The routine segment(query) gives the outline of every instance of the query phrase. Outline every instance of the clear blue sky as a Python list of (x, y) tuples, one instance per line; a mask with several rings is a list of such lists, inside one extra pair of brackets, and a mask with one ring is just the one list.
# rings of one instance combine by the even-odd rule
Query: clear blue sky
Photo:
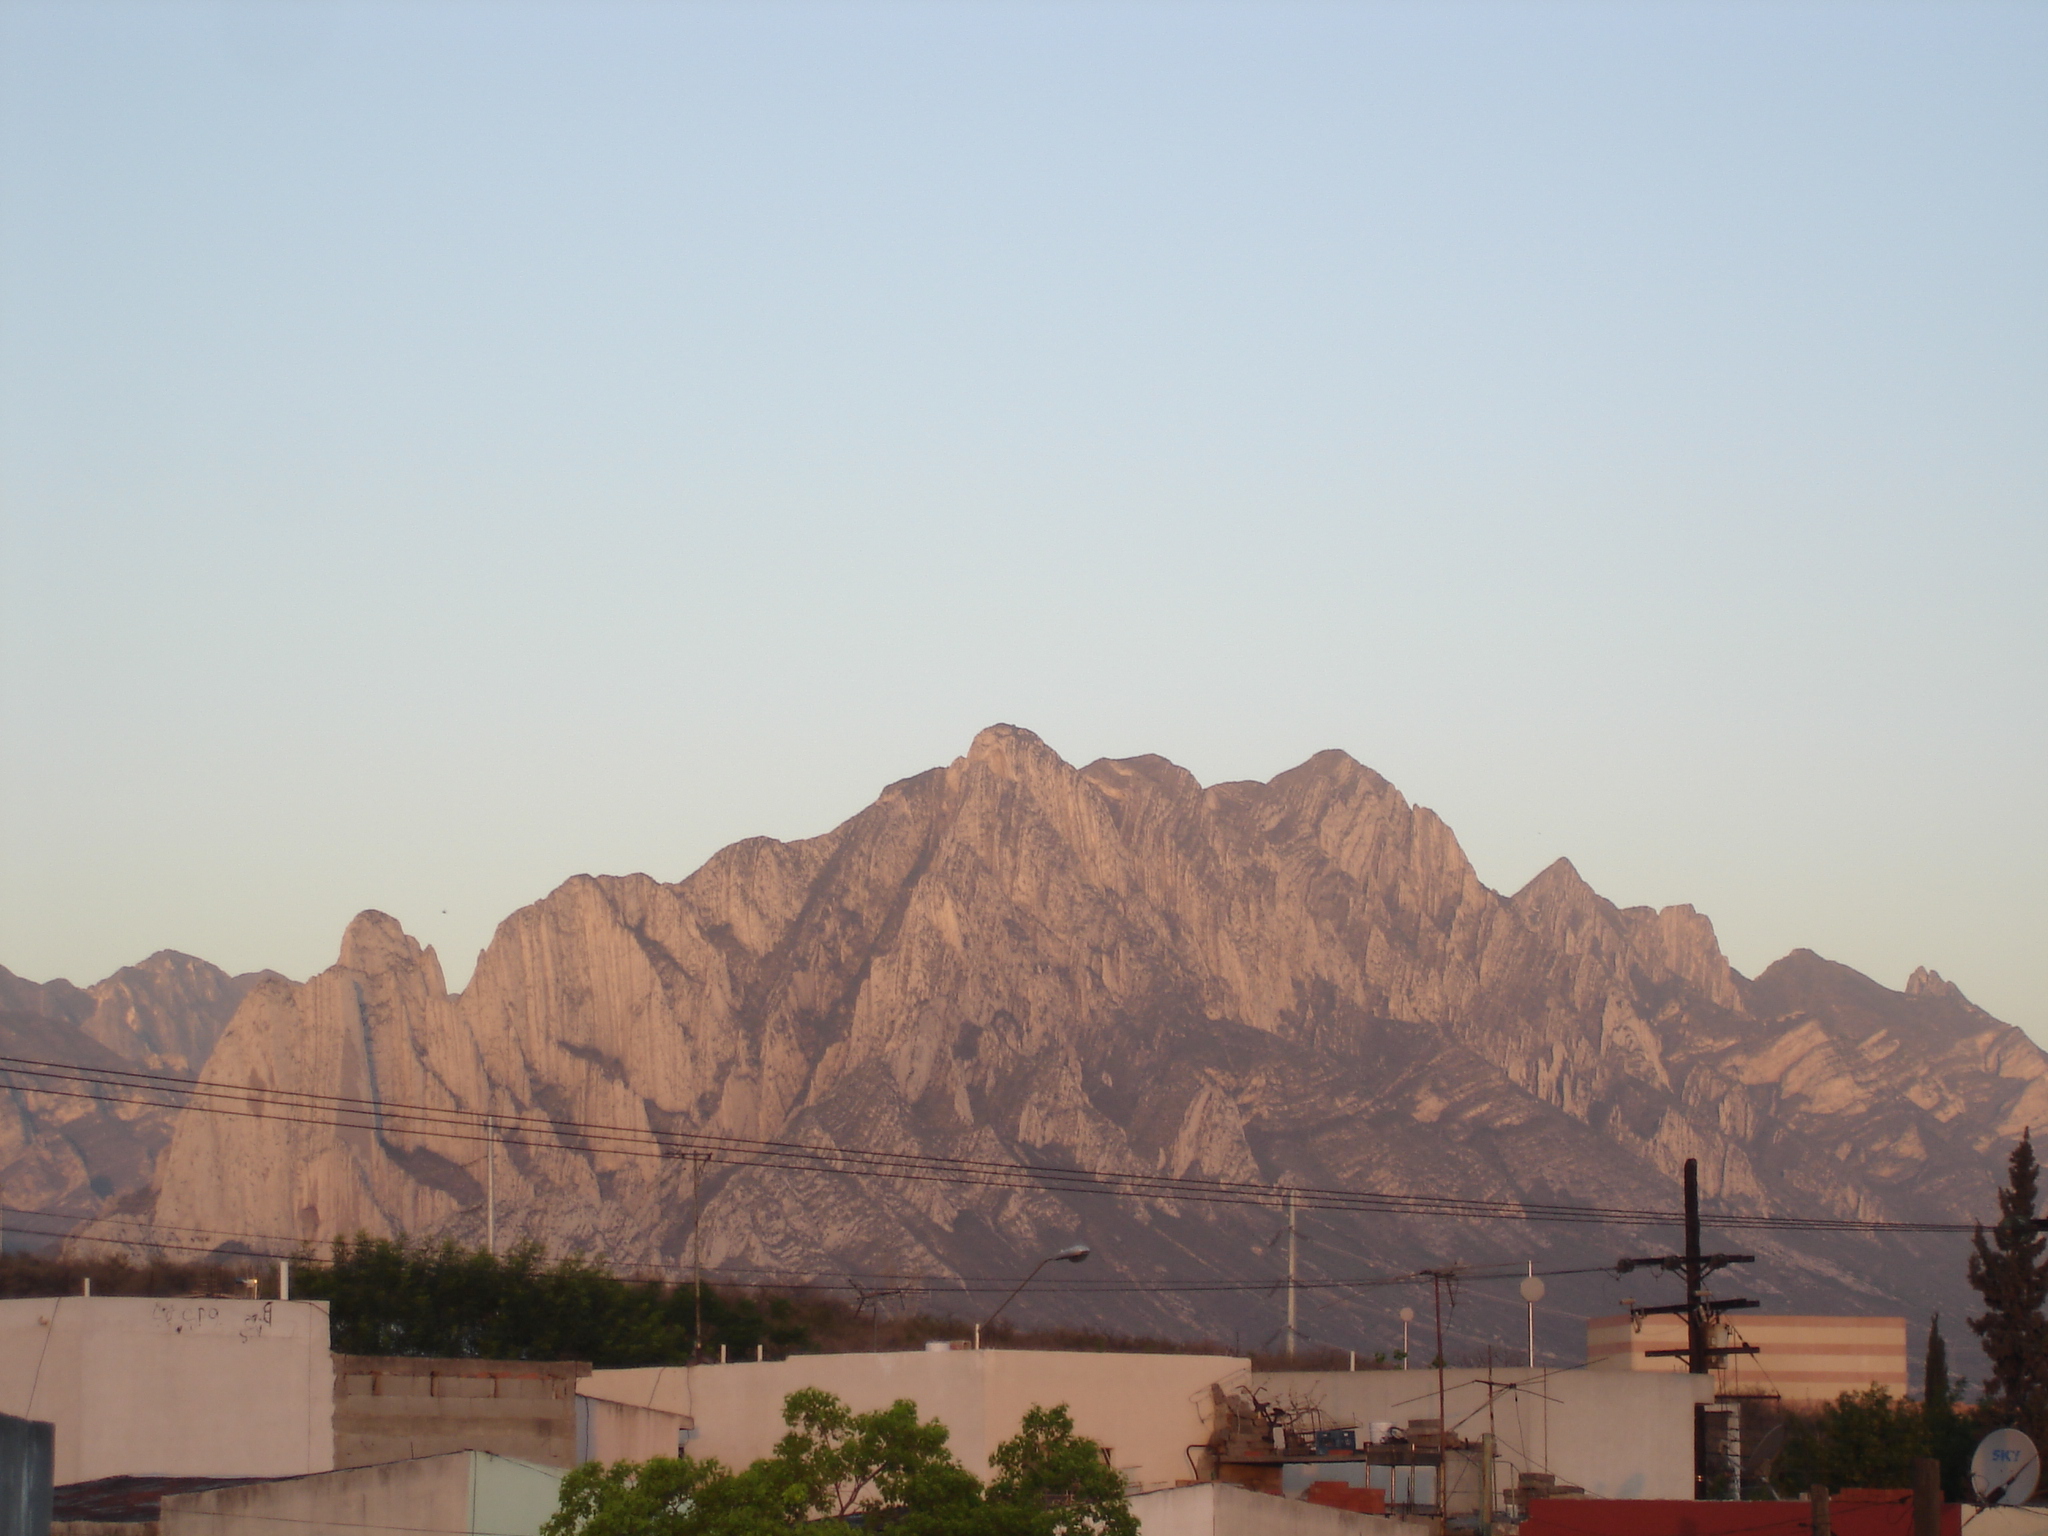
[(581, 870), (682, 876), (732, 838), (817, 834), (999, 719), (1032, 726), (1072, 761), (1154, 750), (1213, 780), (1270, 774), (1341, 745), (1449, 819), (1487, 882), (1511, 890), (1561, 853), (1618, 902), (1698, 904), (1747, 971), (1804, 944), (1896, 984), (1927, 962), (2002, 1015), (2048, 1036), (2048, 16), (2042, 4), (1013, 4), (11, 3), (0, 28), (0, 963), (84, 983), (161, 946), (300, 976), (330, 963), (347, 917), (377, 905), (438, 946), (458, 981), (499, 918)]

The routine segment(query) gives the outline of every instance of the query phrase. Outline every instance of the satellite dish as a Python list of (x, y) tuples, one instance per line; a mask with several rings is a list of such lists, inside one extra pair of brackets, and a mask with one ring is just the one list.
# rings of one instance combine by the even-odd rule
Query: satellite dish
[(1523, 1300), (1532, 1305), (1542, 1300), (1547, 1292), (1543, 1279), (1533, 1276), (1527, 1276), (1520, 1282), (1519, 1291)]
[(2014, 1428), (1994, 1430), (1979, 1443), (1970, 1465), (1972, 1491), (1980, 1506), (2024, 1504), (2034, 1494), (2039, 1478), (2039, 1457), (2035, 1445), (2027, 1435)]
[(1742, 1470), (1745, 1480), (1760, 1479), (1767, 1466), (1781, 1450), (1787, 1437), (1788, 1424), (1781, 1421), (1770, 1428), (1752, 1445), (1745, 1447), (1742, 1458)]

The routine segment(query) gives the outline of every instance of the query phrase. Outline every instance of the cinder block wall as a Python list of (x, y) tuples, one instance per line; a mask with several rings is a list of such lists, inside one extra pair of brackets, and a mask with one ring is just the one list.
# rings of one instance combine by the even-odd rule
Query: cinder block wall
[(579, 1362), (529, 1362), (334, 1355), (335, 1467), (347, 1468), (463, 1450), (477, 1450), (558, 1467), (574, 1466), (577, 1452), (576, 1380), (591, 1373), (591, 1365)]

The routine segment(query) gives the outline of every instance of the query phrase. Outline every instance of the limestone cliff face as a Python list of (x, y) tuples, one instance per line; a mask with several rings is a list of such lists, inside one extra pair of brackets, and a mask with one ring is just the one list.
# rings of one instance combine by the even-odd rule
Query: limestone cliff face
[[(250, 991), (205, 1068), (212, 1079), (508, 1114), (1095, 1167), (1589, 1204), (1670, 1207), (1679, 1164), (1699, 1156), (1709, 1197), (1727, 1210), (1947, 1219), (1985, 1206), (2006, 1139), (2048, 1104), (2048, 1058), (1925, 973), (1900, 994), (1801, 952), (1749, 982), (1731, 969), (1698, 912), (1615, 908), (1561, 860), (1510, 898), (1482, 886), (1446, 825), (1341, 752), (1326, 752), (1269, 782), (1208, 786), (1153, 756), (1071, 767), (1028, 731), (998, 725), (953, 764), (895, 784), (844, 826), (804, 843), (740, 842), (682, 882), (580, 876), (502, 923), (463, 994), (448, 995), (436, 959), (380, 913), (351, 924), (337, 966), (300, 986), (269, 980)], [(887, 1183), (714, 1165), (704, 1181), (704, 1259), (727, 1272), (1013, 1274), (1056, 1236), (1104, 1235), (1098, 1279), (1270, 1275), (1271, 1216), (1227, 1207), (1153, 1207), (925, 1183)], [(350, 1230), (481, 1236), (485, 1147), (474, 1141), (185, 1113), (158, 1167), (153, 1221), (169, 1228), (315, 1240)], [(547, 1148), (508, 1148), (497, 1160), (499, 1231), (631, 1262), (679, 1264), (691, 1251), (691, 1183), (679, 1165), (593, 1151), (566, 1132)], [(1311, 1262), (1333, 1276), (1439, 1258), (1619, 1250), (1636, 1240), (1600, 1230), (1350, 1219), (1323, 1222)], [(1933, 1270), (1872, 1265), (1852, 1239), (1777, 1244), (1757, 1289), (1825, 1308), (1832, 1287), (1859, 1291), (1858, 1307), (1954, 1302)], [(1123, 1324), (1231, 1326), (1247, 1304), (1128, 1294), (1091, 1303)], [(1357, 1317), (1393, 1297), (1329, 1300)]]
[[(37, 985), (0, 968), (0, 1055), (97, 1067), (123, 1067), (190, 1076), (204, 1063), (239, 1003), (260, 976), (230, 977), (202, 960), (164, 950), (86, 989), (62, 980)], [(169, 1140), (173, 1112), (15, 1088), (0, 1089), (0, 1183), (7, 1206), (19, 1213), (46, 1212), (54, 1216), (18, 1215), (8, 1223), (19, 1238), (34, 1230), (51, 1231), (94, 1212), (109, 1198), (146, 1188), (157, 1156)]]

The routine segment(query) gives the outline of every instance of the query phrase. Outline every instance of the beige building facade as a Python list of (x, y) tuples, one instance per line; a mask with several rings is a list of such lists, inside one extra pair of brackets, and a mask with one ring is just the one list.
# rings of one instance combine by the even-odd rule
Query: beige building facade
[(946, 1423), (954, 1453), (966, 1468), (985, 1478), (992, 1449), (1017, 1432), (1025, 1412), (1033, 1406), (1068, 1406), (1078, 1432), (1109, 1448), (1113, 1462), (1136, 1487), (1157, 1487), (1195, 1476), (1187, 1451), (1209, 1438), (1212, 1382), (1240, 1379), (1250, 1362), (1229, 1356), (1008, 1350), (945, 1349), (791, 1357), (785, 1361), (596, 1371), (581, 1390), (608, 1400), (667, 1410), (696, 1426), (689, 1453), (740, 1466), (770, 1454), (785, 1430), (781, 1412), (786, 1395), (805, 1386), (829, 1390), (858, 1412), (882, 1408), (901, 1398), (917, 1403), (921, 1416)]
[[(1844, 1393), (1881, 1385), (1897, 1398), (1908, 1393), (1907, 1323), (1905, 1317), (1783, 1316), (1757, 1312), (1730, 1315), (1720, 1327), (1714, 1342), (1755, 1345), (1758, 1354), (1730, 1356), (1713, 1378), (1717, 1396), (1775, 1398), (1790, 1404), (1829, 1403)], [(1663, 1314), (1633, 1321), (1627, 1314), (1590, 1319), (1587, 1325), (1588, 1366), (1594, 1369), (1652, 1373), (1684, 1373), (1684, 1362), (1668, 1356), (1653, 1356), (1650, 1351), (1683, 1347), (1687, 1341), (1684, 1320)]]
[(160, 1536), (368, 1536), (379, 1531), (406, 1536), (533, 1536), (557, 1507), (563, 1470), (477, 1451), (462, 1451), (409, 1460), (337, 1470), (320, 1474), (165, 1497), (162, 1503)]
[(0, 1412), (54, 1423), (57, 1485), (119, 1475), (280, 1477), (323, 1471), (334, 1467), (333, 1388), (326, 1303), (203, 1298), (65, 1297), (0, 1300)]

